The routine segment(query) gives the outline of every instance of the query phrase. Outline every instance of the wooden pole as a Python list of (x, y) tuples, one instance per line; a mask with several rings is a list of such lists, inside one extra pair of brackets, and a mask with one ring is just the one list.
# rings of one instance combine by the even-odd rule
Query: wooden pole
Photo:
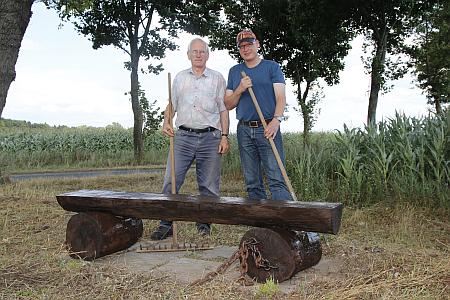
[[(289, 190), (294, 201), (298, 201), (288, 176), (277, 149), (272, 138), (269, 138), (269, 141), (279, 167), (286, 184)], [(264, 129), (266, 129), (267, 125), (267, 124), (264, 117), (255, 95), (251, 86), (248, 89), (255, 107), (259, 116), (260, 120), (263, 125)], [(247, 76), (245, 72), (241, 70), (241, 74), (242, 78)]]
[[(171, 192), (172, 194), (176, 194), (176, 184), (175, 169), (174, 146), (174, 137), (170, 136), (170, 154), (171, 176)], [(168, 76), (168, 84), (169, 106), (168, 115), (169, 119), (169, 123), (173, 132), (172, 116), (173, 118), (173, 109), (171, 93), (171, 74), (169, 71)], [(177, 239), (177, 225), (175, 221), (173, 221), (172, 224), (173, 235), (172, 242), (173, 246), (176, 246), (178, 244)]]

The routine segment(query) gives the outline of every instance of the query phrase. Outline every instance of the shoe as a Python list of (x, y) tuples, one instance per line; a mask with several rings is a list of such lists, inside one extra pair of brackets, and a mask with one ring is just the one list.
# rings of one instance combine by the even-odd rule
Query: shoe
[(201, 225), (197, 227), (198, 234), (202, 236), (207, 236), (211, 235), (211, 228), (209, 226), (205, 225)]
[(150, 235), (151, 240), (162, 240), (173, 235), (172, 227), (162, 226), (161, 225)]

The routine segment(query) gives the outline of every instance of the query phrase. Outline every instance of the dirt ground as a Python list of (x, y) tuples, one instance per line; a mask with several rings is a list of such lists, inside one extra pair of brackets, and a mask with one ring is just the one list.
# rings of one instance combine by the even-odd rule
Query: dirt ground
[[(234, 281), (239, 275), (236, 262), (225, 273), (202, 285), (190, 287), (189, 284), (215, 268), (232, 255), (248, 227), (240, 226), (214, 225), (210, 242), (217, 246), (214, 250), (176, 253), (138, 253), (134, 250), (142, 243), (149, 243), (148, 237), (156, 225), (157, 221), (145, 220), (143, 238), (130, 249), (89, 262), (70, 258), (64, 246), (66, 224), (73, 213), (64, 211), (57, 203), (55, 195), (79, 189), (104, 189), (130, 191), (158, 191), (162, 184), (162, 175), (133, 175), (92, 178), (52, 180), (33, 180), (0, 185), (0, 299), (241, 299), (450, 299), (450, 213), (442, 209), (415, 207), (406, 203), (380, 204), (365, 208), (345, 207), (339, 235), (322, 235), (323, 257), (319, 264), (314, 267), (299, 273), (292, 279), (280, 284), (257, 284), (246, 288)], [(179, 237), (181, 241), (200, 242), (194, 223), (180, 222)], [(234, 195), (243, 190), (240, 179), (223, 191), (225, 195)], [(188, 178), (184, 192), (196, 191), (195, 179)]]

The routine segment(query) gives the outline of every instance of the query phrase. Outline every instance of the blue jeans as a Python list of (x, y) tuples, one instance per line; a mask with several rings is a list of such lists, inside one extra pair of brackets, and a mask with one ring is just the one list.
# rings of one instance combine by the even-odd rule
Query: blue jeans
[[(263, 179), (263, 172), (265, 173), (271, 194), (271, 199), (276, 200), (293, 200), (291, 195), (286, 185), (283, 177), (270, 144), (269, 140), (264, 137), (264, 130), (263, 126), (255, 128), (249, 127), (239, 122), (237, 129), (237, 136), (242, 167), (249, 199), (268, 199), (265, 190)], [(275, 137), (274, 142), (283, 163), (284, 165), (284, 155), (281, 132), (279, 130)]]
[[(177, 194), (185, 180), (186, 174), (194, 161), (196, 161), (196, 170), (197, 182), (200, 195), (211, 196), (219, 196), (219, 189), (221, 166), (221, 154), (217, 153), (221, 138), (221, 132), (217, 130), (211, 132), (199, 133), (190, 132), (183, 130), (177, 130), (174, 140), (174, 152), (175, 170), (176, 190)], [(170, 152), (167, 161), (166, 171), (164, 179), (163, 194), (171, 194), (171, 175)], [(161, 219), (160, 225), (170, 227), (173, 222)], [(206, 226), (209, 228), (210, 224), (197, 223), (197, 227)]]

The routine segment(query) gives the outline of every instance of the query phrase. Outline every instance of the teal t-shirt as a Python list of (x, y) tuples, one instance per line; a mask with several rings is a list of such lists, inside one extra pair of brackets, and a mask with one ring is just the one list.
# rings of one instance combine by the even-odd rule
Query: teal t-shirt
[[(252, 68), (249, 68), (243, 63), (233, 66), (230, 70), (228, 75), (227, 90), (235, 90), (239, 85), (242, 77), (240, 72), (243, 71), (252, 79), (252, 88), (265, 119), (272, 119), (275, 111), (276, 101), (273, 85), (275, 83), (281, 83), (285, 84), (284, 76), (278, 63), (268, 60), (263, 59), (258, 65)], [(259, 120), (259, 117), (255, 108), (249, 92), (247, 90), (241, 95), (240, 100), (236, 108), (236, 119), (243, 121)]]

